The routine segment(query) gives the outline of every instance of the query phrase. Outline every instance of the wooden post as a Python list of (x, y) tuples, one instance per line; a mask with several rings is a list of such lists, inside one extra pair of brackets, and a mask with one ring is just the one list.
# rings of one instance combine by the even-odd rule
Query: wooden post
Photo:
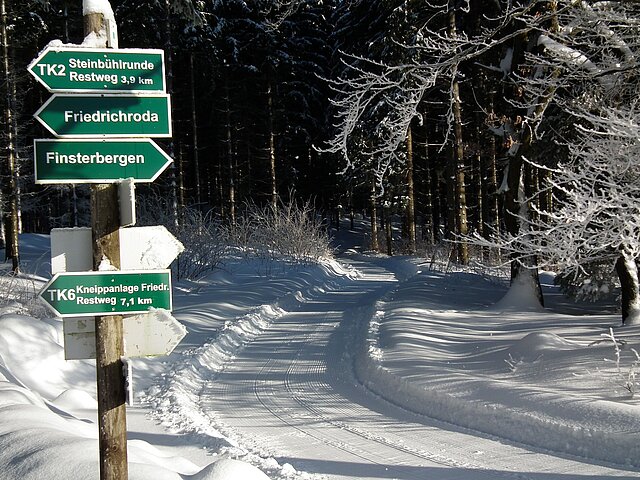
[[(126, 420), (126, 393), (122, 359), (124, 355), (123, 326), (122, 316), (102, 316), (95, 319), (99, 443), (100, 459), (100, 480), (128, 480)], [(120, 269), (120, 257), (119, 232), (120, 222), (117, 184), (99, 184), (91, 187), (91, 207), (94, 269), (98, 269), (99, 265), (106, 260), (116, 269)], [(103, 14), (89, 14), (84, 16), (85, 35), (95, 32), (107, 31)]]
[[(122, 316), (102, 316), (95, 319), (98, 415), (100, 461), (100, 480), (128, 480), (127, 462), (126, 406), (126, 393), (122, 359), (124, 355), (123, 326)], [(105, 258), (116, 268), (120, 267), (119, 244), (119, 215), (117, 184), (100, 184), (92, 187), (91, 196), (93, 251), (95, 269)]]

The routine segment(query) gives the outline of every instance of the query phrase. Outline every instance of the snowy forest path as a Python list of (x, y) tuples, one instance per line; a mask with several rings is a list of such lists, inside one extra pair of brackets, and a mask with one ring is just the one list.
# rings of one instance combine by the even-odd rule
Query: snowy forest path
[(398, 280), (391, 272), (360, 257), (353, 257), (349, 261), (364, 274), (348, 288), (319, 292), (294, 311), (281, 316), (267, 330), (251, 343), (200, 392), (201, 408), (225, 434), (253, 453), (275, 457), (281, 464), (288, 463), (300, 470), (330, 479), (461, 479), (582, 480), (610, 478), (638, 478), (632, 473), (570, 459), (555, 457), (496, 439), (488, 438), (463, 429), (405, 411), (372, 394), (354, 380), (351, 368), (351, 356), (357, 325), (375, 302), (398, 285)]

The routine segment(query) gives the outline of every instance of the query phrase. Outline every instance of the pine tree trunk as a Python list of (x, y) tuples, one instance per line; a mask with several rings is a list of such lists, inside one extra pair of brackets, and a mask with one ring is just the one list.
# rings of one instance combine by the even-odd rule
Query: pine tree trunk
[[(508, 190), (505, 194), (504, 208), (505, 212), (504, 222), (506, 231), (514, 237), (521, 235), (521, 227), (531, 228), (527, 225), (521, 225), (521, 219), (529, 215), (529, 210), (523, 190), (532, 191), (534, 187), (527, 185), (533, 176), (525, 174), (524, 160), (533, 143), (533, 133), (532, 129), (551, 101), (557, 87), (550, 81), (550, 86), (539, 96), (536, 107), (532, 112), (512, 112), (511, 117), (516, 118), (521, 116), (529, 118), (530, 122), (523, 122), (520, 131), (514, 134), (517, 138), (513, 139), (519, 144), (517, 152), (510, 158), (507, 178)], [(534, 268), (537, 263), (536, 255), (533, 253), (527, 257), (521, 258), (512, 257), (511, 266), (511, 278), (512, 284), (517, 276), (525, 270), (533, 271), (537, 286), (537, 294), (542, 306), (544, 303), (537, 268)], [(520, 34), (515, 38), (513, 59), (523, 58), (526, 50), (530, 44), (527, 34)], [(557, 7), (557, 2), (553, 1), (543, 5), (551, 14), (549, 27), (551, 32), (558, 31), (558, 26), (556, 13)], [(559, 76), (561, 71), (557, 69), (551, 73), (551, 78)], [(517, 85), (513, 96), (517, 98), (520, 94)]]
[(15, 92), (12, 85), (14, 81), (9, 60), (9, 43), (7, 23), (7, 11), (6, 0), (0, 0), (0, 14), (1, 18), (0, 33), (2, 46), (3, 66), (3, 80), (5, 91), (5, 128), (6, 174), (7, 182), (4, 196), (8, 201), (8, 207), (4, 213), (4, 223), (6, 239), (5, 252), (5, 258), (12, 258), (12, 271), (17, 274), (20, 269), (20, 261), (18, 235), (19, 231), (18, 186), (18, 177), (16, 159), (16, 143), (15, 130), (16, 116), (15, 107), (16, 103)]
[(407, 132), (407, 160), (406, 171), (407, 193), (407, 201), (406, 212), (408, 236), (408, 246), (409, 254), (414, 254), (416, 251), (416, 233), (415, 210), (414, 172), (413, 139), (412, 127), (410, 125)]
[[(522, 152), (511, 159), (509, 165), (508, 182), (509, 190), (505, 196), (505, 207), (506, 211), (505, 222), (506, 231), (515, 236), (519, 235), (521, 227), (520, 223), (522, 218), (528, 215), (528, 206), (526, 202), (524, 189), (526, 180), (522, 178), (525, 174), (524, 163)], [(531, 253), (528, 257), (522, 258), (513, 258), (511, 262), (511, 283), (513, 284), (516, 279), (519, 275), (524, 273), (532, 275), (536, 290), (536, 294), (541, 305), (545, 305), (539, 279), (538, 269), (535, 267), (537, 260), (535, 253)], [(526, 145), (530, 145), (530, 140), (527, 140)]]
[(388, 257), (393, 255), (393, 245), (392, 228), (390, 211), (391, 211), (389, 198), (387, 198), (384, 203), (383, 210), (384, 222), (384, 226), (386, 242), (386, 249)]
[(7, 243), (5, 233), (5, 226), (4, 222), (5, 216), (4, 206), (5, 204), (4, 197), (4, 193), (2, 188), (0, 188), (0, 248), (5, 249), (5, 257), (6, 255), (6, 247)]
[[(166, 73), (167, 93), (173, 94), (173, 82), (174, 78), (173, 69), (173, 49), (171, 21), (170, 4), (170, 0), (165, 0), (165, 21), (164, 25), (165, 31), (165, 67)], [(170, 197), (170, 205), (173, 224), (177, 227), (179, 223), (178, 198), (178, 174), (175, 160), (169, 167)], [(175, 145), (173, 139), (168, 142), (168, 152), (169, 156), (175, 159)], [(172, 126), (175, 126), (174, 118), (172, 115)], [(176, 128), (172, 128), (175, 137)]]
[[(179, 211), (184, 213), (186, 206), (186, 187), (184, 181), (184, 150), (183, 152), (184, 147), (182, 142), (180, 141), (178, 145), (178, 199)], [(182, 223), (183, 216), (179, 214), (179, 223)]]
[(485, 182), (485, 177), (483, 174), (483, 152), (481, 147), (482, 143), (482, 136), (481, 125), (483, 125), (480, 111), (475, 116), (475, 126), (474, 135), (475, 151), (472, 171), (473, 173), (473, 179), (471, 182), (475, 199), (474, 218), (473, 230), (477, 232), (480, 236), (485, 236), (486, 225), (484, 215), (484, 202), (483, 193)]
[(378, 232), (378, 228), (376, 192), (375, 178), (373, 174), (371, 174), (370, 185), (369, 205), (370, 213), (371, 239), (371, 250), (375, 252), (379, 251)]
[(355, 226), (355, 215), (353, 201), (353, 187), (351, 186), (350, 185), (348, 194), (349, 198), (349, 208), (350, 230), (354, 232)]
[[(425, 122), (424, 135), (424, 157), (423, 190), (424, 188), (422, 209), (423, 215), (422, 238), (426, 240), (429, 245), (434, 245), (436, 236), (435, 231), (436, 221), (432, 190), (432, 185), (433, 181), (430, 162), (429, 147), (429, 138), (427, 122)], [(423, 118), (426, 118), (426, 110), (423, 114)]]
[(268, 83), (267, 95), (268, 107), (268, 125), (269, 147), (269, 162), (271, 186), (271, 203), (274, 209), (277, 207), (278, 196), (277, 189), (276, 166), (275, 140), (274, 123), (273, 98), (273, 90), (271, 78), (269, 78)]
[[(451, 206), (455, 208), (456, 224), (456, 233), (462, 237), (468, 234), (467, 216), (466, 193), (464, 167), (464, 146), (462, 136), (462, 115), (459, 84), (455, 77), (458, 72), (454, 68), (451, 97), (453, 105), (455, 145), (453, 159), (455, 172), (454, 186), (455, 184), (455, 203)], [(468, 264), (469, 260), (468, 245), (466, 241), (458, 241), (457, 246), (458, 253), (457, 257), (460, 264), (464, 265)], [(455, 13), (452, 9), (449, 14), (449, 28), (452, 38), (456, 37)]]
[(198, 208), (202, 208), (202, 202), (201, 191), (202, 189), (200, 176), (199, 157), (198, 124), (196, 110), (196, 97), (195, 90), (194, 67), (194, 53), (191, 52), (189, 61), (190, 75), (190, 88), (192, 124), (192, 136), (193, 158), (193, 167), (195, 187), (195, 200)]
[[(455, 199), (456, 217), (457, 233), (462, 236), (466, 236), (468, 232), (467, 215), (466, 192), (464, 168), (464, 148), (462, 140), (462, 122), (459, 93), (459, 87), (458, 82), (454, 82), (454, 109), (456, 145), (454, 162), (456, 170), (455, 179)], [(460, 241), (458, 244), (458, 261), (463, 265), (468, 264), (469, 260), (468, 245), (466, 241)]]
[(229, 204), (228, 212), (229, 222), (232, 226), (236, 226), (236, 206), (235, 175), (234, 162), (232, 129), (230, 89), (229, 90), (228, 79), (225, 83), (225, 95), (226, 135), (226, 154), (228, 169), (228, 206)]
[[(504, 197), (504, 224), (506, 232), (515, 238), (523, 235), (522, 228), (530, 228), (529, 225), (522, 224), (524, 218), (528, 218), (529, 210), (525, 193), (528, 187), (525, 185), (527, 180), (524, 165), (524, 160), (526, 153), (530, 148), (533, 140), (531, 126), (527, 124), (523, 124), (520, 131), (514, 134), (515, 138), (509, 140), (517, 143), (517, 150), (509, 159), (507, 178), (507, 190)], [(523, 257), (511, 254), (511, 284), (513, 285), (520, 274), (533, 269), (535, 282), (538, 286), (536, 292), (541, 304), (544, 305), (542, 293), (539, 283), (538, 271), (535, 267), (536, 261), (536, 255), (532, 252), (529, 256)], [(550, 94), (541, 100), (533, 116), (535, 118), (547, 104), (551, 97)], [(514, 50), (519, 51), (526, 42), (525, 35), (520, 35), (517, 39)], [(517, 112), (511, 112), (511, 118), (518, 118)], [(518, 91), (517, 86), (513, 89)]]
[[(487, 154), (484, 158), (483, 170), (486, 177), (483, 183), (483, 217), (487, 226), (483, 229), (484, 234), (484, 238), (489, 238), (493, 235), (497, 236), (500, 232), (500, 220), (498, 198), (497, 168), (496, 163), (496, 142), (495, 135), (487, 130), (484, 139), (488, 145), (488, 150)], [(487, 112), (490, 118), (494, 116), (494, 103), (495, 91), (490, 91), (488, 97), (489, 98)]]
[[(454, 239), (457, 232), (456, 213), (456, 170), (455, 155), (453, 146), (449, 145), (447, 147), (447, 158), (445, 170), (446, 182), (446, 227), (445, 238), (449, 240)], [(457, 249), (454, 249), (452, 255), (455, 255), (457, 261)]]
[(217, 202), (219, 206), (219, 213), (222, 218), (226, 218), (226, 211), (227, 213), (223, 182), (222, 161), (220, 160), (217, 165), (216, 180), (216, 192)]

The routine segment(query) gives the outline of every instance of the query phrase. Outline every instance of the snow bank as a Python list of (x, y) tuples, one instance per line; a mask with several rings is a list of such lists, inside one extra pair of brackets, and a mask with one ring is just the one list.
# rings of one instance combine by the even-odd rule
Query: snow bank
[[(43, 321), (25, 315), (5, 314), (0, 316), (0, 470), (3, 480), (33, 480), (45, 478), (57, 479), (92, 480), (98, 477), (99, 464), (98, 457), (97, 427), (94, 422), (97, 408), (95, 398), (95, 366), (89, 361), (65, 361), (61, 344), (61, 321), (53, 319)], [(146, 442), (132, 440), (128, 442), (130, 480), (235, 479), (251, 480), (269, 478), (257, 469), (243, 462), (222, 461), (202, 468), (183, 458), (167, 455)]]
[(537, 297), (536, 290), (534, 283), (534, 278), (529, 274), (523, 273), (517, 277), (503, 298), (492, 307), (497, 311), (516, 311), (521, 312), (523, 311), (540, 312), (544, 311)]
[[(216, 427), (217, 422), (211, 413), (202, 410), (200, 396), (203, 389), (216, 379), (216, 375), (248, 344), (270, 327), (274, 321), (289, 312), (298, 310), (309, 298), (331, 289), (336, 289), (359, 276), (358, 272), (335, 261), (324, 261), (318, 265), (281, 271), (281, 275), (268, 278), (245, 273), (241, 268), (216, 275), (214, 281), (224, 285), (237, 284), (242, 286), (243, 278), (249, 279), (249, 284), (241, 292), (237, 300), (228, 296), (221, 301), (225, 304), (225, 314), (235, 310), (239, 313), (235, 318), (224, 321), (216, 331), (214, 317), (218, 314), (217, 309), (206, 313), (200, 304), (198, 313), (207, 319), (209, 338), (196, 341), (200, 346), (184, 351), (172, 364), (170, 369), (158, 377), (155, 383), (137, 398), (149, 407), (155, 419), (172, 432), (194, 438), (207, 449), (247, 460), (275, 478), (295, 478), (299, 475), (289, 464), (281, 465), (274, 459), (246, 451)], [(199, 303), (204, 299), (216, 295), (198, 286)], [(222, 464), (219, 469), (211, 466), (211, 475), (222, 475)], [(255, 306), (256, 301), (265, 302)]]
[[(623, 327), (614, 332), (621, 348), (617, 359), (608, 327), (619, 322), (616, 316), (569, 316), (527, 308), (530, 290), (516, 288), (510, 301), (497, 306), (507, 287), (466, 272), (443, 273), (430, 271), (416, 259), (378, 256), (373, 259), (403, 280), (390, 294), (346, 317), (343, 333), (349, 334), (355, 322), (358, 350), (346, 354), (355, 357), (356, 375), (370, 390), (407, 409), (459, 425), (538, 447), (620, 464), (640, 466), (640, 450), (635, 433), (640, 430), (639, 402), (624, 386), (636, 366), (632, 348), (640, 351), (640, 327)], [(182, 434), (171, 436), (172, 441), (196, 445), (220, 459), (204, 468), (137, 439), (128, 441), (131, 480), (265, 479), (265, 473), (236, 458), (252, 462), (273, 478), (306, 478), (290, 466), (242, 449), (221, 432), (212, 413), (199, 410), (198, 394), (239, 351), (285, 313), (299, 310), (309, 301), (327, 291), (344, 289), (359, 273), (334, 262), (320, 266), (282, 271), (280, 276), (258, 278), (250, 266), (229, 269), (206, 281), (177, 284), (175, 316), (189, 329), (181, 350), (161, 360), (135, 359), (135, 367), (148, 378), (143, 403), (157, 410), (157, 419), (165, 429)], [(3, 480), (54, 478), (97, 478), (97, 456), (94, 365), (91, 361), (64, 362), (61, 345), (61, 321), (53, 319), (40, 320), (16, 313), (25, 309), (8, 306), (0, 310), (0, 470)], [(378, 276), (392, 288), (396, 281)]]
[(626, 329), (616, 334), (625, 346), (621, 361), (615, 364), (613, 342), (603, 341), (601, 335), (618, 318), (576, 317), (543, 312), (531, 302), (531, 289), (526, 285), (515, 286), (497, 306), (493, 303), (503, 295), (504, 290), (494, 286), (492, 295), (487, 295), (489, 285), (476, 289), (458, 287), (464, 283), (482, 285), (483, 281), (463, 273), (455, 284), (448, 275), (420, 271), (416, 276), (401, 284), (392, 294), (363, 311), (360, 320), (358, 350), (355, 360), (356, 375), (367, 388), (394, 403), (415, 412), (453, 424), (540, 448), (640, 468), (640, 447), (635, 433), (640, 430), (639, 402), (624, 387), (626, 375), (635, 369), (631, 347), (640, 343), (640, 329)]
[(72, 388), (80, 388), (91, 393), (95, 393), (95, 367), (89, 362), (72, 363), (64, 360), (62, 341), (62, 325), (60, 321), (45, 322), (23, 315), (8, 314), (0, 316), (0, 354), (2, 359), (0, 368), (4, 368), (10, 373), (12, 381), (47, 399), (55, 398)]
[[(230, 259), (229, 269), (201, 282), (186, 282), (175, 286), (176, 305), (183, 304), (173, 312), (191, 331), (185, 344), (200, 345), (161, 359), (134, 359), (135, 388), (152, 380), (154, 385), (136, 399), (158, 408), (158, 419), (164, 427), (185, 434), (172, 436), (172, 442), (206, 448), (217, 460), (202, 468), (184, 458), (170, 455), (145, 441), (134, 439), (128, 441), (130, 480), (204, 480), (221, 479), (262, 480), (269, 477), (257, 468), (243, 461), (225, 458), (225, 452), (243, 456), (278, 478), (307, 478), (287, 464), (281, 465), (273, 458), (263, 458), (240, 451), (212, 425), (212, 419), (197, 410), (194, 397), (197, 387), (210, 378), (231, 359), (237, 351), (267, 328), (273, 320), (288, 310), (299, 308), (308, 298), (358, 276), (358, 272), (333, 260), (328, 260), (319, 265), (301, 268), (282, 267), (281, 276), (261, 277), (255, 274), (256, 265), (249, 262), (236, 263)], [(98, 457), (95, 388), (95, 365), (93, 361), (64, 361), (62, 320), (53, 318), (37, 319), (20, 313), (27, 311), (18, 295), (14, 303), (0, 308), (0, 469), (2, 480), (54, 478), (95, 479), (98, 475)], [(49, 269), (48, 236), (26, 235), (21, 238), (25, 262), (46, 277)], [(220, 297), (219, 284), (227, 286)], [(218, 327), (218, 318), (226, 319)]]
[(265, 474), (255, 467), (243, 462), (231, 459), (222, 459), (204, 468), (200, 473), (189, 478), (192, 480), (268, 480), (269, 478)]

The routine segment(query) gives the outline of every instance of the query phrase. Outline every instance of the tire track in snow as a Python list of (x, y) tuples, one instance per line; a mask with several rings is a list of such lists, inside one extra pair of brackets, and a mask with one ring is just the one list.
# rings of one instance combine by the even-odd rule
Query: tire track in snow
[[(451, 468), (479, 471), (490, 471), (488, 467), (446, 456), (408, 445), (403, 440), (391, 439), (378, 433), (374, 433), (344, 420), (336, 420), (335, 417), (344, 418), (354, 417), (354, 405), (333, 391), (332, 387), (324, 379), (327, 374), (327, 363), (320, 360), (302, 361), (303, 345), (302, 343), (283, 379), (283, 386), (293, 400), (301, 407), (311, 413), (310, 417), (318, 419), (342, 431), (348, 432), (362, 439), (417, 458), (423, 461)], [(398, 465), (380, 462), (364, 451), (338, 441), (324, 438), (323, 443), (387, 468), (391, 474)], [(262, 405), (272, 414), (283, 421), (288, 423), (284, 416), (268, 405), (269, 395), (262, 396), (260, 377), (256, 376), (254, 383), (254, 393)], [(316, 396), (321, 396), (324, 401), (333, 405), (333, 417), (326, 414), (320, 409), (312, 405), (308, 398), (310, 391)], [(321, 332), (326, 326), (319, 322), (314, 328), (314, 332), (305, 335), (305, 344), (316, 345), (320, 342), (314, 337), (327, 338), (330, 332)], [(531, 480), (528, 476), (518, 473), (491, 471), (491, 478), (507, 478), (523, 480)], [(275, 362), (271, 361), (264, 365), (260, 376), (267, 375)], [(293, 379), (309, 377), (306, 387)], [(363, 415), (372, 415), (357, 404), (355, 409)], [(314, 434), (294, 426), (297, 429), (310, 436), (317, 438)], [(422, 474), (410, 478), (423, 479)], [(335, 404), (340, 404), (342, 409), (336, 409)]]
[[(446, 467), (459, 478), (460, 470), (473, 470), (473, 478), (498, 478), (529, 479), (526, 475), (517, 472), (497, 471), (467, 460), (458, 460), (452, 457), (407, 444), (395, 434), (389, 439), (386, 434), (366, 429), (344, 420), (355, 416), (372, 417), (372, 424), (384, 417), (353, 403), (342, 395), (333, 391), (333, 387), (323, 378), (328, 374), (324, 353), (331, 334), (339, 325), (341, 312), (333, 312), (338, 318), (330, 319), (331, 312), (314, 311), (305, 313), (313, 318), (321, 316), (321, 320), (299, 322), (308, 331), (299, 336), (300, 328), (292, 319), (304, 313), (290, 313), (276, 320), (267, 331), (243, 352), (243, 361), (249, 357), (265, 359), (261, 365), (230, 365), (226, 372), (230, 377), (204, 389), (201, 396), (203, 403), (211, 402), (215, 408), (214, 398), (224, 397), (232, 401), (242, 399), (243, 406), (251, 403), (245, 396), (251, 395), (271, 417), (281, 423), (281, 428), (296, 431), (296, 437), (330, 448), (323, 456), (331, 458), (331, 448), (368, 464), (377, 465), (387, 475), (394, 473), (400, 478), (423, 479), (425, 474), (419, 470), (426, 465)], [(270, 421), (257, 415), (250, 407), (243, 407), (251, 415), (256, 415), (258, 426), (244, 420), (230, 420), (225, 411), (213, 413), (215, 421), (224, 424), (218, 428), (224, 429), (240, 443), (253, 450), (281, 457), (280, 461), (293, 461), (287, 455), (293, 455), (266, 426)], [(267, 357), (268, 344), (283, 343), (283, 350), (296, 346), (295, 352), (288, 352), (292, 364), (285, 365), (276, 357)], [(360, 306), (363, 299), (368, 303), (390, 289), (386, 288), (374, 288), (368, 292), (360, 290)], [(313, 405), (309, 395), (317, 401), (332, 404), (332, 411), (328, 414)], [(329, 297), (341, 293), (328, 291), (316, 303), (331, 304)], [(254, 366), (255, 371), (244, 376), (239, 372), (248, 366)], [(305, 357), (315, 350), (316, 358), (310, 361)], [(454, 446), (447, 442), (441, 450), (450, 450)], [(288, 333), (273, 332), (288, 329), (294, 331), (294, 336)], [(262, 352), (249, 354), (252, 349), (262, 349)], [(249, 388), (247, 375), (253, 379)], [(417, 428), (430, 428), (420, 424)], [(299, 383), (298, 378), (306, 379)]]
[[(200, 372), (202, 383), (197, 402), (200, 409), (219, 430), (242, 446), (244, 450), (260, 457), (275, 456), (283, 464), (289, 463), (318, 475), (297, 474), (297, 478), (322, 478), (324, 473), (334, 479), (358, 478), (363, 479), (399, 478), (408, 479), (438, 478), (442, 480), (465, 479), (481, 480), (496, 478), (525, 479), (578, 478), (595, 479), (589, 466), (570, 460), (549, 460), (549, 456), (413, 414), (392, 405), (341, 375), (340, 366), (345, 340), (338, 342), (339, 348), (330, 343), (340, 334), (341, 315), (355, 317), (398, 284), (390, 281), (389, 274), (378, 269), (374, 274), (348, 285), (338, 284), (297, 296), (298, 304), (276, 318), (227, 364), (222, 372)], [(274, 478), (293, 478), (295, 473), (283, 467), (283, 475)], [(228, 449), (231, 455), (245, 455), (241, 449)], [(335, 304), (344, 309), (336, 312)]]

